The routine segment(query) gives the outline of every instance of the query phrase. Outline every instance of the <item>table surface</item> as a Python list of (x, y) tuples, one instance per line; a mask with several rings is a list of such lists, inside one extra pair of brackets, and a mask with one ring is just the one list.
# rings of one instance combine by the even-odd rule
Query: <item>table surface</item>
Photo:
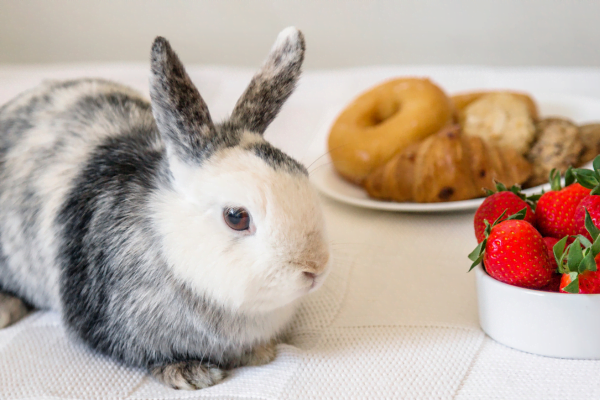
[[(480, 330), (478, 323), (474, 274), (466, 274), (469, 263), (466, 256), (476, 244), (472, 230), (472, 211), (435, 214), (390, 213), (352, 207), (322, 197), (335, 261), (333, 271), (323, 288), (306, 299), (291, 329), (290, 342), (279, 345), (277, 359), (267, 366), (237, 369), (224, 383), (198, 392), (180, 392), (161, 386), (140, 371), (125, 368), (67, 339), (58, 314), (38, 311), (14, 326), (0, 330), (0, 399), (197, 399), (251, 398), (256, 399), (385, 398), (464, 399), (583, 399), (600, 398), (600, 361), (551, 359), (516, 351), (493, 341)], [(266, 138), (307, 165), (326, 153), (325, 146), (327, 129), (336, 115), (355, 95), (385, 79), (402, 75), (428, 76), (451, 93), (474, 89), (499, 88), (600, 98), (600, 69), (568, 68), (499, 68), (454, 66), (442, 67), (414, 66), (410, 67), (378, 67), (344, 70), (307, 72), (275, 122), (267, 129)], [(45, 79), (67, 79), (86, 76), (102, 77), (126, 83), (147, 94), (148, 66), (139, 64), (55, 66), (0, 66), (0, 104)], [(252, 70), (194, 66), (187, 68), (216, 120), (226, 117), (252, 76)], [(309, 168), (313, 173), (320, 163)]]

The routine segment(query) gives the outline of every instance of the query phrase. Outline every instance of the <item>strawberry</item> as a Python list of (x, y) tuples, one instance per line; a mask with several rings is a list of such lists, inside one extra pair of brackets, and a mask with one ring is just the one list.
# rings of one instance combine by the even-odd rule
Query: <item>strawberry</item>
[(555, 244), (553, 251), (558, 267), (559, 272), (563, 274), (560, 286), (560, 291), (564, 293), (600, 293), (600, 272), (597, 271), (597, 264), (600, 260), (600, 230), (593, 223), (589, 213), (586, 210), (585, 221), (585, 226), (593, 242), (589, 240), (583, 235), (578, 235), (573, 242), (565, 250), (565, 246), (567, 242), (567, 236)]
[(557, 238), (561, 238), (568, 235), (575, 235), (577, 232), (574, 226), (573, 221), (575, 211), (581, 200), (589, 194), (590, 190), (574, 182), (575, 178), (573, 171), (569, 168), (566, 172), (565, 177), (565, 187), (561, 189), (560, 175), (557, 171), (553, 169), (550, 174), (550, 181), (552, 190), (543, 194), (538, 200), (536, 208), (536, 218), (537, 228), (543, 236), (548, 236)]
[(589, 214), (593, 223), (596, 225), (600, 224), (600, 155), (593, 160), (593, 170), (581, 169), (573, 170), (577, 180), (581, 185), (590, 190), (589, 194), (582, 199), (576, 208), (573, 219), (573, 225), (575, 230), (575, 234), (579, 234), (584, 236), (589, 240), (593, 240), (585, 226), (586, 210)]
[[(578, 280), (579, 292), (577, 293), (584, 294), (596, 294), (600, 293), (600, 271), (585, 271), (578, 275)], [(560, 282), (560, 292), (565, 293), (571, 293), (564, 290), (572, 282), (570, 274), (564, 273)], [(600, 260), (599, 256), (595, 260), (597, 264)]]
[(486, 226), (484, 222), (486, 220), (489, 222), (494, 221), (504, 212), (509, 215), (517, 213), (521, 209), (526, 208), (527, 210), (524, 220), (529, 222), (535, 226), (535, 215), (530, 204), (533, 205), (533, 201), (537, 200), (536, 196), (528, 197), (521, 193), (519, 186), (513, 185), (509, 190), (502, 183), (496, 183), (497, 192), (488, 191), (488, 196), (479, 207), (476, 212), (474, 218), (474, 227), (476, 239), (480, 244), (485, 238), (484, 232)]
[(491, 225), (486, 224), (486, 237), (468, 257), (474, 261), (472, 268), (482, 261), (486, 271), (489, 275), (498, 280), (516, 286), (535, 289), (541, 288), (549, 284), (554, 272), (548, 256), (548, 251), (541, 235), (529, 222), (522, 220), (526, 213), (526, 208), (517, 213), (500, 222), (503, 217), (504, 213)]
[(543, 291), (554, 292), (559, 292), (559, 289), (562, 276), (557, 270), (558, 266), (554, 256), (553, 249), (554, 245), (560, 240), (550, 237), (544, 237), (543, 239), (549, 259), (553, 272), (551, 280), (549, 284), (539, 289)]
[(539, 289), (540, 291), (553, 292), (560, 292), (560, 287), (562, 278), (562, 274), (554, 273), (551, 278), (550, 283), (543, 287)]
[(585, 220), (586, 210), (590, 215), (593, 222), (596, 225), (600, 224), (600, 195), (588, 195), (582, 199), (576, 208), (573, 219), (573, 223), (575, 234), (580, 234), (585, 236), (588, 240), (592, 239), (585, 227)]
[(543, 237), (544, 244), (546, 245), (547, 254), (548, 254), (550, 261), (551, 264), (554, 270), (557, 271), (558, 267), (557, 263), (554, 256), (553, 250), (554, 246), (559, 240), (555, 238), (551, 237)]

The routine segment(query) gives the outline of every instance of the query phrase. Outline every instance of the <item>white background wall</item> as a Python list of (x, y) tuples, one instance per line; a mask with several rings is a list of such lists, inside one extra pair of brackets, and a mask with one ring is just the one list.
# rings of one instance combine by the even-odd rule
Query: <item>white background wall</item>
[(295, 25), (304, 31), (307, 41), (306, 68), (326, 68), (382, 64), (448, 64), (600, 66), (600, 0), (502, 0), (498, 1), (476, 0), (350, 0), (247, 0), (0, 0), (0, 63), (50, 63), (104, 61), (146, 61), (152, 39), (158, 34), (167, 37), (186, 63), (226, 64), (244, 66), (256, 66), (266, 54), (278, 31), (289, 25)]

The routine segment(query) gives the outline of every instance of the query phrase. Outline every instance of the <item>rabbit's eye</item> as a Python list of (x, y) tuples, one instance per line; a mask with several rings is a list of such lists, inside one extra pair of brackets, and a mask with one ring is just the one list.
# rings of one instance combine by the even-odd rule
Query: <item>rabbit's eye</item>
[(248, 230), (250, 225), (250, 215), (245, 208), (225, 208), (223, 212), (223, 216), (226, 223), (231, 229), (238, 231)]

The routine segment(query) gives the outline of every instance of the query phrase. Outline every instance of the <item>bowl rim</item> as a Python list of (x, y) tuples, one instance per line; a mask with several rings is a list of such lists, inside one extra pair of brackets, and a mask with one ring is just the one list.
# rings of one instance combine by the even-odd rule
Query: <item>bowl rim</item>
[(542, 291), (537, 289), (533, 289), (525, 288), (508, 284), (500, 281), (490, 276), (487, 272), (483, 267), (483, 262), (475, 267), (475, 272), (477, 277), (484, 280), (485, 282), (489, 282), (489, 284), (495, 285), (504, 289), (524, 294), (535, 296), (539, 296), (548, 297), (559, 296), (564, 297), (565, 295), (578, 296), (586, 296), (591, 297), (596, 296), (600, 296), (600, 294), (591, 294), (573, 293), (551, 292)]

